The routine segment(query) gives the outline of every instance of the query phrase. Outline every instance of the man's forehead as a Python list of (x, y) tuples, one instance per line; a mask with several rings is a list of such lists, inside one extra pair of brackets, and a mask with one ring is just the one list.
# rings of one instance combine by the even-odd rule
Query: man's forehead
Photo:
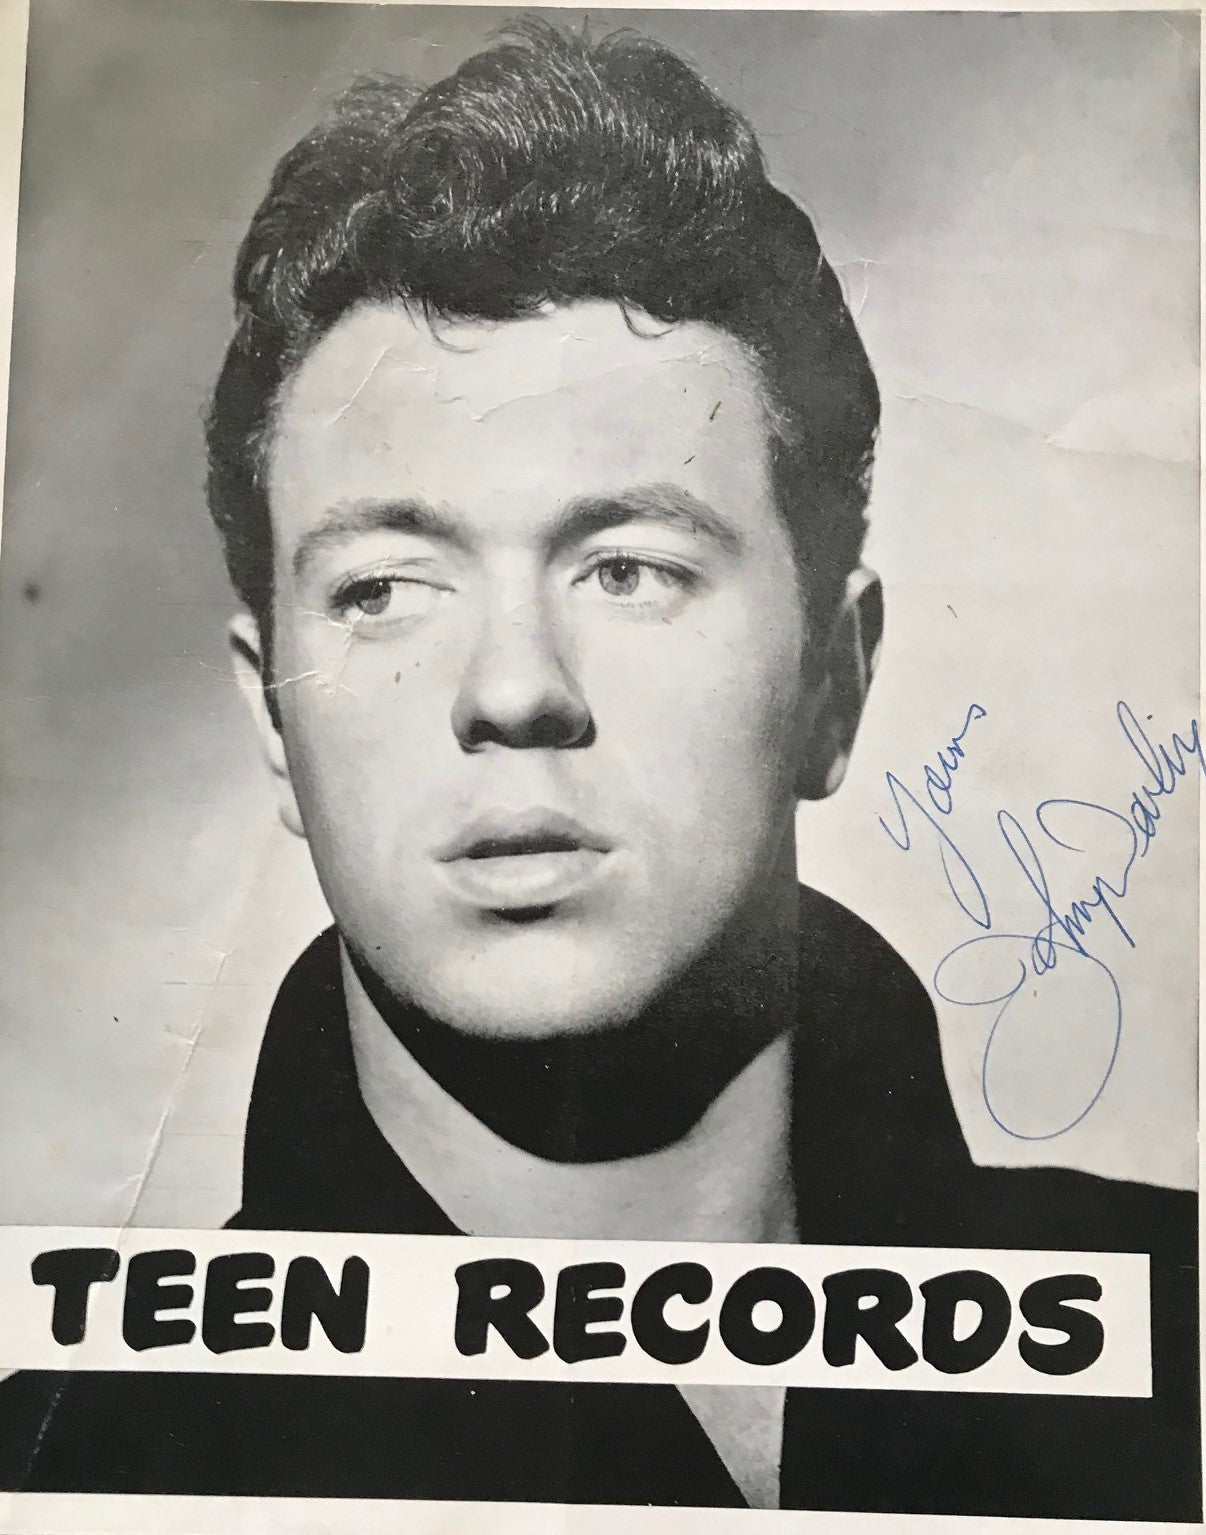
[(301, 364), (278, 408), (268, 464), (268, 491), (281, 558), (317, 519), (355, 500), (410, 500), (487, 512), (497, 530), (518, 531), (517, 515), (537, 518), (582, 495), (598, 496), (639, 484), (674, 484), (704, 503), (747, 508), (765, 499), (767, 420), (755, 367), (738, 341), (702, 322), (657, 326), (645, 316), (632, 328), (617, 304), (590, 301), (495, 323), (460, 320), (429, 323), (398, 305), (364, 305), (348, 313)]
[(704, 401), (727, 401), (731, 411), (760, 410), (755, 369), (737, 340), (701, 321), (664, 326), (640, 314), (630, 323), (617, 303), (593, 300), (562, 306), (548, 306), (531, 315), (502, 321), (455, 319), (429, 321), (400, 304), (362, 304), (344, 316), (304, 362), (286, 392), (278, 424), (286, 430), (338, 423), (348, 412), (456, 406), (476, 421), (510, 408), (566, 395), (628, 397), (634, 392), (682, 395), (688, 410)]

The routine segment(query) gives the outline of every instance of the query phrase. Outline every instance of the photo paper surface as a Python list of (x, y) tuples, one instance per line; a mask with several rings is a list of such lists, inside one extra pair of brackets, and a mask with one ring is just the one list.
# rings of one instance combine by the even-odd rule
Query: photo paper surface
[(1192, 11), (599, 10), (168, 0), (34, 0), (28, 11), (0, 576), (0, 1524), (9, 1531), (447, 1528), (740, 1528), (753, 1511), (787, 1529), (1195, 1526), (1201, 1519), (1197, 1178), (1199, 793), (1199, 17)]

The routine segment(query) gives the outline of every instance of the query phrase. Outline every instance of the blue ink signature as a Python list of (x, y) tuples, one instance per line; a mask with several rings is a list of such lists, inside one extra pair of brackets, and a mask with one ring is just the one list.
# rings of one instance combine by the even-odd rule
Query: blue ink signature
[[(996, 822), (1003, 843), (1040, 906), (1044, 919), (1032, 933), (994, 931), (984, 887), (947, 831), (892, 773), (885, 776), (902, 824), (900, 837), (880, 818), (880, 823), (896, 845), (907, 851), (912, 844), (900, 796), (919, 812), (938, 837), (940, 861), (949, 887), (962, 910), (985, 932), (956, 946), (940, 961), (934, 975), (934, 990), (949, 1003), (970, 1007), (998, 1006), (981, 1059), (981, 1094), (990, 1116), (1003, 1131), (1020, 1140), (1045, 1141), (1065, 1134), (1081, 1122), (1099, 1100), (1114, 1071), (1122, 1036), (1122, 1002), (1118, 983), (1108, 966), (1085, 945), (1093, 921), (1106, 918), (1131, 949), (1137, 946), (1118, 909), (1129, 893), (1136, 864), (1147, 854), (1158, 833), (1163, 800), (1174, 793), (1195, 765), (1206, 773), (1206, 756), (1198, 720), (1192, 720), (1184, 736), (1174, 732), (1169, 743), (1154, 743), (1128, 703), (1119, 700), (1115, 712), (1122, 734), (1146, 770), (1146, 780), (1133, 790), (1125, 813), (1093, 802), (1071, 798), (1047, 798), (1034, 807), (1033, 820), (1041, 844), (1087, 853), (1084, 839), (1096, 833), (1116, 843), (1088, 881), (1086, 891), (1065, 906), (1054, 899), (1042, 858), (1030, 832), (1008, 810), (997, 811)], [(1006, 1015), (1013, 1008), (1012, 1024), (1025, 1012), (1014, 1004), (1026, 994), (1027, 982), (1053, 972), (1059, 964), (1074, 971), (1079, 982), (1096, 986), (1105, 1003), (1094, 1019), (1103, 1030), (1108, 1058), (1079, 1112), (1058, 1128), (1040, 1133), (1026, 1133), (1006, 1123), (994, 1103), (991, 1082), (993, 1053), (1001, 1047)], [(993, 957), (1007, 963), (983, 993), (966, 995), (949, 973), (971, 951), (982, 959), (989, 944)], [(952, 865), (976, 893), (972, 906), (952, 876)]]
[(968, 708), (962, 728), (951, 740), (949, 761), (945, 749), (938, 752), (940, 775), (928, 763), (924, 771), (930, 805), (923, 804), (893, 772), (886, 772), (885, 778), (899, 821), (898, 830), (894, 830), (879, 816), (879, 825), (901, 851), (909, 851), (913, 845), (910, 822), (902, 801), (913, 807), (938, 838), (940, 860), (948, 887), (960, 908), (979, 926), (986, 929), (992, 927), (986, 894), (971, 865), (937, 818), (949, 816), (953, 808), (953, 778), (966, 754), (962, 743), (972, 723), (987, 716), (987, 711), (975, 702)]

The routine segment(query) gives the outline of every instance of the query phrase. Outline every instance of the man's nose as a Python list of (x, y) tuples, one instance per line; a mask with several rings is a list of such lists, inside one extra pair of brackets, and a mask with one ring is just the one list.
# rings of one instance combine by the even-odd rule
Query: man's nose
[(463, 750), (476, 751), (492, 744), (515, 748), (566, 748), (590, 744), (594, 723), (554, 619), (537, 600), (492, 613), (482, 625), (452, 707), (452, 728)]

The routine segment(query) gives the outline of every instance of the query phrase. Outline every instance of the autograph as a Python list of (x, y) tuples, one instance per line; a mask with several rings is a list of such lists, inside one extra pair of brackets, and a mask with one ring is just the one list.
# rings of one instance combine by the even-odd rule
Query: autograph
[[(1030, 830), (1008, 810), (997, 810), (996, 824), (1004, 845), (1038, 903), (1042, 920), (1032, 933), (995, 931), (987, 892), (944, 824), (954, 806), (954, 777), (965, 756), (964, 741), (971, 723), (988, 712), (976, 703), (969, 708), (961, 731), (938, 756), (938, 770), (925, 767), (926, 801), (921, 800), (891, 771), (884, 775), (898, 820), (895, 827), (880, 817), (878, 822), (897, 847), (908, 852), (927, 828), (935, 838), (945, 879), (956, 903), (983, 933), (959, 944), (938, 962), (933, 987), (946, 1002), (967, 1007), (997, 1006), (982, 1058), (981, 1091), (988, 1112), (1001, 1129), (1019, 1140), (1052, 1140), (1078, 1125), (1098, 1102), (1113, 1072), (1122, 1035), (1122, 996), (1112, 971), (1087, 945), (1094, 922), (1110, 925), (1132, 949), (1137, 945), (1121, 914), (1136, 867), (1157, 837), (1166, 800), (1196, 767), (1206, 773), (1206, 759), (1198, 720), (1192, 720), (1184, 735), (1174, 732), (1168, 742), (1155, 743), (1127, 701), (1118, 701), (1115, 712), (1122, 734), (1146, 773), (1123, 811), (1077, 798), (1047, 798), (1036, 805)], [(1077, 1113), (1055, 1129), (1030, 1134), (1006, 1123), (995, 1104), (991, 1085), (994, 1055), (1001, 1050), (1008, 1025), (1025, 1026), (1025, 998), (1039, 995), (1029, 984), (1060, 966), (1097, 992), (1102, 1007), (1093, 1014), (1105, 1062)], [(1097, 867), (1078, 896), (1065, 904), (1054, 897), (1040, 849), (1051, 845), (1083, 854), (1094, 837), (1104, 851), (1092, 855)], [(968, 956), (993, 962), (993, 980), (983, 981), (984, 964), (970, 965)], [(970, 978), (974, 967), (980, 984)]]
[(949, 759), (945, 749), (938, 752), (939, 772), (927, 763), (925, 774), (929, 805), (923, 804), (893, 772), (886, 772), (885, 777), (899, 821), (899, 830), (894, 830), (879, 816), (879, 824), (899, 849), (909, 851), (913, 845), (909, 819), (902, 800), (916, 810), (937, 836), (942, 867), (949, 888), (959, 906), (981, 928), (991, 927), (987, 897), (970, 864), (937, 818), (949, 816), (953, 808), (953, 790), (954, 776), (966, 755), (963, 742), (972, 723), (988, 714), (981, 705), (974, 703), (968, 708), (961, 731), (951, 739)]

